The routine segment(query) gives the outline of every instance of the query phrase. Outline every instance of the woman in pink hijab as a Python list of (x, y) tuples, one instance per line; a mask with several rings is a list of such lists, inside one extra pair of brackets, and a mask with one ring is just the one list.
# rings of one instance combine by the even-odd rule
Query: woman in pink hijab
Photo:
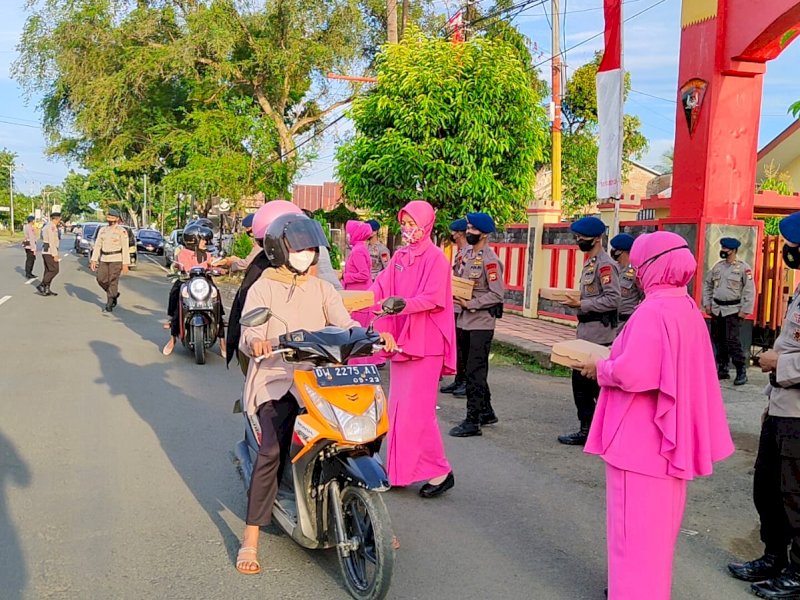
[(629, 255), (646, 296), (614, 342), (609, 359), (583, 365), (583, 375), (596, 378), (602, 389), (584, 452), (599, 455), (606, 462), (609, 596), (610, 600), (668, 600), (670, 596), (673, 558), (685, 505), (687, 481), (712, 474), (713, 463), (730, 456), (734, 450), (725, 413), (710, 340), (704, 318), (686, 289), (695, 273), (697, 264), (684, 238), (666, 231), (639, 236)]
[[(348, 244), (351, 249), (343, 270), (342, 281), (345, 290), (369, 290), (373, 283), (372, 274), (372, 260), (367, 245), (367, 241), (373, 234), (372, 228), (369, 224), (355, 220), (351, 220), (346, 223), (346, 232)], [(372, 314), (369, 309), (352, 312), (352, 318), (365, 327), (369, 326)], [(350, 359), (349, 364), (371, 364), (384, 365), (385, 361), (380, 358), (370, 357), (366, 358)]]
[(401, 314), (383, 318), (381, 329), (394, 335), (402, 351), (391, 355), (391, 375), (389, 401), (390, 426), (388, 436), (387, 466), (391, 485), (406, 486), (419, 481), (428, 481), (420, 490), (421, 497), (430, 498), (438, 496), (454, 486), (454, 477), (445, 453), (436, 415), (436, 401), (441, 374), (454, 374), (456, 365), (455, 331), (451, 285), (451, 265), (441, 250), (432, 242), (431, 235), (435, 221), (435, 211), (428, 202), (412, 200), (398, 215), (405, 246), (397, 250), (386, 268), (380, 273), (372, 287), (377, 304), (392, 296), (400, 296), (406, 300), (406, 307)]

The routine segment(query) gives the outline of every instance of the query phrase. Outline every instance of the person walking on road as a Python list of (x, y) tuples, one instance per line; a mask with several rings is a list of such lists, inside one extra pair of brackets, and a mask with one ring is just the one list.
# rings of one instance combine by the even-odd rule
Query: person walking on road
[[(458, 327), (458, 318), (462, 310), (460, 304), (454, 301), (454, 312), (456, 323), (457, 369), (454, 381), (450, 384), (440, 388), (440, 392), (452, 394), (457, 397), (466, 397), (466, 357), (462, 351), (464, 344), (462, 337), (465, 333)], [(464, 272), (466, 251), (469, 246), (466, 240), (467, 220), (463, 218), (451, 222), (449, 226), (451, 243), (455, 246), (456, 252), (453, 261), (452, 270), (453, 276), (463, 278)]]
[(42, 230), (42, 255), (44, 266), (44, 273), (40, 285), (36, 287), (38, 295), (45, 296), (57, 296), (58, 294), (51, 291), (51, 284), (53, 280), (59, 273), (59, 265), (61, 258), (59, 252), (59, 248), (58, 225), (61, 219), (61, 212), (54, 212), (50, 214), (50, 219), (45, 225)]
[(487, 213), (469, 213), (467, 217), (466, 241), (469, 246), (464, 253), (463, 274), (474, 283), (471, 300), (456, 299), (461, 309), (458, 319), (457, 329), (461, 330), (459, 352), (464, 357), (465, 365), (467, 407), (465, 419), (449, 431), (450, 435), (456, 437), (482, 436), (481, 426), (496, 424), (498, 420), (491, 403), (491, 392), (488, 384), (489, 356), (497, 318), (502, 317), (505, 291), (502, 262), (488, 244), (488, 235), (497, 231), (493, 220)]
[[(753, 583), (752, 590), (758, 596), (769, 599), (800, 599), (800, 286), (797, 286), (789, 304), (780, 333), (772, 349), (759, 355), (759, 365), (763, 372), (769, 373), (768, 406), (763, 419), (753, 479), (753, 500), (760, 519), (760, 537), (765, 547), (763, 556), (749, 562), (728, 564), (729, 574), (738, 579)], [(800, 270), (800, 211), (782, 219), (779, 225), (780, 233), (784, 239), (783, 260), (788, 269)]]
[(711, 329), (716, 351), (719, 380), (730, 379), (728, 363), (731, 359), (737, 372), (734, 384), (738, 386), (747, 383), (747, 360), (742, 347), (740, 336), (741, 323), (746, 316), (753, 312), (755, 301), (755, 289), (752, 270), (748, 264), (737, 259), (738, 249), (742, 243), (736, 238), (721, 238), (720, 260), (705, 277), (703, 292), (703, 303), (706, 313), (711, 316)]
[(453, 487), (455, 480), (450, 464), (447, 460), (436, 414), (438, 386), (441, 375), (455, 373), (456, 360), (451, 271), (449, 261), (431, 238), (435, 222), (435, 210), (426, 201), (411, 201), (399, 212), (398, 216), (405, 245), (396, 251), (389, 264), (379, 275), (372, 288), (377, 306), (389, 297), (400, 296), (406, 300), (406, 307), (400, 314), (379, 319), (380, 328), (392, 334), (402, 352), (390, 355), (391, 371), (388, 405), (390, 425), (387, 440), (387, 469), (391, 485), (404, 486), (427, 480), (418, 493), (424, 498), (437, 497)]
[(90, 269), (96, 273), (96, 279), (99, 285), (107, 293), (107, 301), (103, 311), (111, 313), (117, 304), (119, 295), (119, 279), (122, 274), (127, 274), (130, 264), (129, 238), (127, 230), (120, 225), (120, 213), (115, 209), (109, 209), (106, 215), (107, 225), (99, 228), (90, 261)]
[(704, 317), (686, 289), (696, 271), (697, 263), (684, 239), (673, 232), (658, 232), (637, 237), (630, 258), (647, 295), (614, 342), (608, 359), (597, 359), (580, 366), (583, 376), (596, 379), (602, 389), (584, 451), (602, 457), (606, 468), (606, 494), (609, 600), (669, 600), (671, 596), (672, 566), (686, 501), (687, 481), (712, 474), (714, 463), (729, 457), (734, 450)]
[(26, 252), (25, 273), (25, 278), (29, 280), (34, 278), (33, 269), (35, 264), (37, 249), (36, 231), (34, 226), (35, 216), (28, 216), (26, 224), (23, 227), (23, 240), (22, 245)]
[(611, 251), (610, 255), (618, 264), (620, 271), (620, 289), (621, 295), (619, 315), (620, 328), (629, 320), (634, 310), (644, 300), (644, 292), (638, 284), (635, 270), (630, 262), (630, 251), (634, 242), (634, 238), (628, 234), (623, 233), (616, 236), (610, 240)]
[(388, 264), (391, 256), (389, 249), (379, 240), (378, 233), (380, 229), (380, 223), (376, 220), (372, 219), (365, 222), (371, 227), (372, 232), (368, 242), (368, 248), (371, 260), (371, 270), (372, 280), (376, 279), (380, 272), (384, 270)]
[[(586, 260), (582, 270), (580, 282), (580, 300), (568, 300), (561, 303), (566, 306), (578, 309), (577, 338), (609, 347), (616, 337), (618, 322), (618, 314), (621, 296), (618, 265), (602, 248), (602, 240), (605, 233), (605, 224), (597, 217), (584, 217), (574, 222), (570, 228), (575, 235), (580, 250), (585, 253)], [(572, 371), (572, 389), (580, 426), (579, 431), (559, 436), (558, 442), (568, 445), (583, 445), (587, 438), (600, 389), (596, 381), (584, 376), (577, 370)]]

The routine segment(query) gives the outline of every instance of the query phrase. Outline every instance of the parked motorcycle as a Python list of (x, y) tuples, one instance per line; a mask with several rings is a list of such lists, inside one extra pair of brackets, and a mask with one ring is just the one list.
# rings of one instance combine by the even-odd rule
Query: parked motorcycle
[(222, 312), (221, 307), (221, 299), (217, 288), (213, 283), (212, 277), (219, 275), (219, 271), (198, 266), (193, 268), (187, 273), (174, 273), (167, 276), (171, 279), (177, 279), (182, 282), (178, 304), (181, 342), (189, 351), (194, 353), (196, 363), (201, 365), (206, 363), (206, 350), (212, 347), (217, 341)]
[[(380, 493), (391, 488), (378, 452), (388, 429), (387, 400), (381, 385), (380, 373), (375, 365), (346, 365), (348, 359), (372, 355), (380, 346), (380, 336), (371, 328), (356, 327), (348, 330), (330, 327), (314, 332), (302, 330), (288, 332), (288, 326), (274, 353), (283, 355), (285, 361), (293, 363), (311, 363), (313, 370), (295, 370), (294, 381), (304, 407), (296, 419), (290, 452), (291, 468), (286, 468), (272, 512), (274, 520), (295, 542), (308, 549), (337, 549), (341, 572), (350, 595), (358, 600), (381, 600), (388, 594), (394, 563), (393, 532), (389, 514)], [(236, 445), (235, 453), (247, 490), (250, 484), (254, 461), (261, 439), (258, 417), (245, 414), (245, 438)], [(252, 327), (262, 325), (272, 318), (285, 322), (267, 308), (258, 308), (243, 316), (240, 321), (243, 326)], [(398, 314), (406, 306), (402, 298), (388, 298), (379, 316)], [(234, 412), (241, 412), (241, 401), (237, 401)]]

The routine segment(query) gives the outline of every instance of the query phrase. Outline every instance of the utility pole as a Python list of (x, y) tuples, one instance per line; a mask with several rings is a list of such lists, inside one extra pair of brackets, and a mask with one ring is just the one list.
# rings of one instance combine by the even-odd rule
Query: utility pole
[(469, 39), (471, 32), (471, 25), (477, 18), (477, 11), (476, 6), (477, 0), (464, 0), (463, 11), (463, 22), (464, 42)]
[(398, 23), (397, 4), (397, 0), (387, 0), (387, 39), (390, 44), (398, 42)]
[(552, 104), (553, 108), (552, 117), (552, 152), (551, 160), (552, 182), (552, 199), (554, 206), (560, 207), (562, 199), (562, 143), (561, 94), (561, 60), (560, 37), (560, 0), (551, 0), (552, 4)]
[(147, 174), (143, 174), (144, 184), (143, 205), (142, 214), (142, 227), (145, 228), (147, 227)]
[(408, 24), (409, 19), (410, 5), (410, 0), (402, 0), (402, 17), (400, 27), (399, 39), (401, 40), (404, 39)]
[(14, 207), (13, 184), (13, 175), (14, 167), (13, 163), (8, 165), (1, 165), (5, 168), (9, 170), (9, 182), (10, 204), (11, 233), (13, 234), (15, 230), (14, 221)]

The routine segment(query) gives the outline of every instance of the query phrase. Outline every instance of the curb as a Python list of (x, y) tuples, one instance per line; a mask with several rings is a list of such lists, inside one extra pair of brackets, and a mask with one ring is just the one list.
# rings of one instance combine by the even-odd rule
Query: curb
[(493, 341), (498, 344), (527, 355), (531, 357), (542, 367), (546, 369), (552, 369), (554, 366), (550, 359), (551, 353), (551, 348), (545, 345), (520, 338), (504, 334), (496, 334)]

